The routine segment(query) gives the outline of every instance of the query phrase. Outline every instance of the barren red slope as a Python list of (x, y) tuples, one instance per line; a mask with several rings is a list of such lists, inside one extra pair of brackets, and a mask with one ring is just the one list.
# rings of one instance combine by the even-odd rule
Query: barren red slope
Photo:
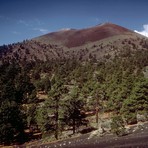
[(109, 23), (105, 23), (97, 26), (85, 29), (79, 30), (75, 30), (73, 29), (65, 31), (62, 31), (51, 33), (48, 34), (35, 39), (36, 40), (46, 43), (51, 42), (58, 42), (63, 45), (70, 48), (80, 46), (88, 42), (93, 42), (106, 38), (117, 35), (123, 34), (127, 32), (131, 32), (131, 31), (123, 27), (113, 24)]

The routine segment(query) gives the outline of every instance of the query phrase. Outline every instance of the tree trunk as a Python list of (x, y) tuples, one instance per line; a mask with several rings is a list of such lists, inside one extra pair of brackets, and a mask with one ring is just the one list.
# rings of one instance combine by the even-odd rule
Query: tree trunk
[(99, 118), (98, 118), (99, 106), (98, 108), (99, 103), (98, 98), (98, 94), (96, 94), (96, 128), (98, 128), (98, 122)]
[(73, 119), (73, 134), (75, 134), (75, 127), (76, 127), (75, 123), (75, 119)]
[(99, 119), (98, 115), (98, 111), (99, 111), (98, 107), (96, 107), (96, 123), (97, 125), (96, 125), (98, 129), (98, 118)]
[(56, 124), (55, 127), (55, 138), (58, 139), (58, 132), (59, 124), (58, 124), (59, 112), (58, 114), (59, 106), (58, 101), (56, 101), (56, 107), (55, 120)]

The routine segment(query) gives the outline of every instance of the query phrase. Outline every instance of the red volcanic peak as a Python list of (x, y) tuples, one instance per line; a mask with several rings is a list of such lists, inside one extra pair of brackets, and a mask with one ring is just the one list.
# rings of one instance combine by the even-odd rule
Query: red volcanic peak
[(82, 45), (88, 42), (92, 42), (100, 40), (106, 38), (116, 35), (123, 34), (125, 32), (129, 31), (129, 30), (119, 26), (111, 24), (106, 24), (102, 25), (91, 28), (75, 31), (71, 37), (69, 38), (68, 36), (68, 41), (66, 42), (66, 46), (69, 47), (81, 46)]
[(142, 48), (147, 48), (147, 45), (144, 37), (132, 31), (120, 26), (113, 24), (109, 23), (105, 23), (105, 24), (98, 25), (94, 27), (83, 29), (76, 30), (76, 29), (61, 30), (61, 31), (50, 33), (30, 40), (22, 41), (24, 42), (1, 47), (0, 58), (0, 59), (5, 61), (6, 60), (10, 61), (15, 59), (16, 60), (20, 62), (29, 61), (34, 61), (38, 60), (43, 61), (49, 61), (71, 59), (87, 60), (93, 59), (100, 60), (105, 58), (103, 57), (114, 57), (115, 53), (116, 55), (117, 49), (120, 51), (127, 45), (134, 50), (136, 49), (135, 47), (139, 48), (144, 47)]
[(97, 26), (85, 29), (79, 30), (73, 30), (75, 29), (69, 30), (56, 32), (45, 35), (44, 38), (45, 40), (49, 40), (47, 39), (54, 41), (59, 42), (63, 45), (70, 48), (73, 47), (75, 47), (83, 45), (88, 42), (93, 42), (113, 36), (123, 34), (127, 32), (129, 32), (131, 31), (123, 27), (113, 24), (109, 23), (105, 23)]

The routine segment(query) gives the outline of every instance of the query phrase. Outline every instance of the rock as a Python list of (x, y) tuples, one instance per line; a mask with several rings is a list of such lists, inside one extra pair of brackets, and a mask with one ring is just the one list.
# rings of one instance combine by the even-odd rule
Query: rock
[(146, 115), (145, 114), (141, 114), (137, 113), (137, 122), (143, 122), (147, 121)]
[(102, 121), (101, 126), (101, 127), (104, 131), (105, 132), (110, 132), (111, 128), (111, 121), (112, 123), (111, 119), (107, 119), (109, 120)]

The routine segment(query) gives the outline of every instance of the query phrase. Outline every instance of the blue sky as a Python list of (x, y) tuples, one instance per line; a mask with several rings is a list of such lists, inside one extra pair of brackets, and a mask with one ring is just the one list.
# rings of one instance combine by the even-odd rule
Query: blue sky
[(45, 34), (50, 32), (57, 31), (62, 29), (71, 28), (79, 29), (94, 26), (100, 23), (109, 22), (123, 26), (132, 30), (136, 30), (144, 34), (148, 33), (148, 0), (0, 0), (0, 45), (12, 43), (21, 41)]

